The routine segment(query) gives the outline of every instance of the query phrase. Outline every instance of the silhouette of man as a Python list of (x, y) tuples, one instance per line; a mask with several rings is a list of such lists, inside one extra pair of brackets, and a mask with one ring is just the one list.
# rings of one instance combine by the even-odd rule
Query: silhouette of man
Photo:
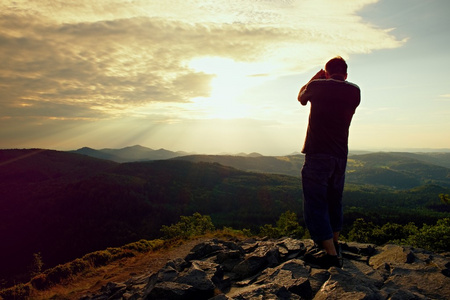
[(320, 255), (309, 256), (313, 262), (325, 268), (333, 266), (342, 267), (342, 262), (338, 240), (343, 223), (343, 210), (342, 201), (348, 152), (348, 137), (350, 124), (355, 110), (360, 102), (360, 90), (358, 86), (347, 81), (347, 65), (344, 59), (340, 57), (334, 57), (325, 64), (325, 70), (322, 69), (313, 76), (309, 82), (300, 89), (297, 100), (304, 106), (310, 101), (310, 112), (305, 143), (302, 151), (305, 155), (305, 161), (301, 171), (302, 179), (305, 223), (315, 243), (327, 252)]

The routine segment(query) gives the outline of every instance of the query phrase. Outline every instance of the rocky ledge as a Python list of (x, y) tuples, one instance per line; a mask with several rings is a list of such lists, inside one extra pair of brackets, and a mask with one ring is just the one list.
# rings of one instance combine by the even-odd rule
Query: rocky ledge
[(134, 277), (125, 282), (119, 283), (110, 282), (102, 288), (98, 294), (84, 296), (82, 300), (119, 299), (210, 299), (216, 300), (237, 299), (401, 299), (450, 299), (450, 259), (448, 254), (437, 254), (420, 249), (395, 245), (376, 246), (371, 244), (347, 243), (342, 244), (344, 267), (340, 269), (335, 267), (325, 270), (309, 264), (303, 260), (304, 254), (315, 246), (311, 240), (298, 240), (290, 238), (275, 240), (263, 240), (229, 241), (214, 239), (196, 245), (186, 257), (172, 260), (156, 273)]

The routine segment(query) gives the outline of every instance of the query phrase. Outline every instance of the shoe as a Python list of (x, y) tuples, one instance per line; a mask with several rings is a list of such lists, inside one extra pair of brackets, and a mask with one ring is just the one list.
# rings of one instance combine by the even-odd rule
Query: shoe
[(326, 253), (322, 253), (315, 255), (309, 254), (304, 257), (305, 261), (311, 264), (320, 267), (318, 268), (328, 269), (333, 266), (338, 268), (342, 268), (343, 264), (343, 261), (338, 256), (330, 255)]
[(344, 267), (343, 266), (343, 262), (342, 249), (340, 244), (339, 243), (339, 242), (334, 241), (334, 245), (337, 253), (337, 256), (340, 262), (340, 268)]
[(340, 242), (333, 241), (337, 254), (337, 256), (342, 258), (342, 249), (340, 244), (338, 243)]

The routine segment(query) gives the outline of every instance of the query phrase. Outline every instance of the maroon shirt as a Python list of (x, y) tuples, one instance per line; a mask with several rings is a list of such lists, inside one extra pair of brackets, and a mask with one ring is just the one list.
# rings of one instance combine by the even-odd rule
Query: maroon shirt
[(337, 157), (346, 158), (348, 154), (348, 139), (350, 123), (357, 107), (360, 103), (360, 90), (358, 86), (352, 83), (343, 80), (331, 79), (318, 79), (312, 81), (307, 84), (305, 89), (299, 94), (298, 99), (302, 105), (306, 105), (309, 100), (311, 104), (307, 133), (302, 153), (309, 154), (329, 154)]

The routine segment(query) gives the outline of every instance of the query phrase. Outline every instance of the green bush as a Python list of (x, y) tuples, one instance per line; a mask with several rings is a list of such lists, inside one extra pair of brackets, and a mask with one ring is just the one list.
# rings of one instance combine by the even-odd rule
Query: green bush
[(69, 263), (69, 267), (73, 275), (80, 273), (89, 268), (89, 264), (87, 261), (78, 258)]
[(356, 219), (352, 226), (351, 230), (349, 232), (348, 236), (348, 240), (363, 243), (374, 243), (373, 233), (376, 228), (376, 226), (371, 222), (365, 222), (365, 220), (361, 218), (357, 218), (359, 219)]
[(380, 227), (370, 222), (366, 222), (362, 219), (357, 219), (354, 223), (348, 235), (348, 240), (363, 243), (373, 243), (379, 245), (387, 243), (406, 244), (416, 247), (423, 248), (432, 251), (448, 251), (450, 248), (450, 218), (445, 218), (437, 221), (436, 225), (430, 225), (424, 224), (422, 228), (419, 229), (413, 222), (403, 225), (392, 223), (387, 223)]
[(450, 218), (445, 218), (437, 221), (436, 225), (428, 225), (424, 224), (422, 228), (415, 234), (410, 236), (407, 240), (408, 243), (414, 246), (422, 248), (433, 251), (448, 251), (450, 248)]
[(377, 227), (373, 229), (373, 243), (380, 245), (387, 243), (402, 243), (411, 235), (416, 234), (418, 229), (412, 222), (406, 225), (397, 224), (388, 222), (388, 223), (384, 224), (381, 228)]
[(159, 249), (160, 248), (164, 245), (164, 241), (160, 239), (152, 240), (148, 240), (142, 239), (138, 241), (121, 247), (127, 250), (132, 250), (143, 253), (143, 252), (147, 252), (153, 250)]
[(304, 235), (305, 231), (304, 228), (299, 225), (298, 221), (297, 214), (291, 211), (286, 211), (285, 213), (281, 214), (279, 219), (276, 224), (278, 229), (280, 232), (281, 236), (288, 236), (293, 237), (300, 238)]
[(68, 278), (72, 276), (72, 273), (70, 268), (68, 264), (64, 264), (66, 265), (59, 265), (53, 268), (46, 271), (45, 273), (47, 276), (47, 281), (53, 284), (55, 284), (59, 283)]
[(259, 236), (261, 236), (271, 238), (279, 238), (281, 235), (279, 230), (277, 229), (279, 228), (272, 227), (274, 226), (270, 224), (266, 224), (262, 226), (261, 225)]
[(123, 249), (123, 250), (112, 255), (111, 260), (111, 261), (115, 261), (123, 258), (127, 258), (134, 257), (136, 256), (134, 252), (130, 250)]
[(43, 290), (48, 288), (56, 284), (58, 284), (71, 277), (74, 273), (71, 264), (65, 264), (63, 265), (59, 265), (53, 268), (47, 270), (43, 273), (39, 274), (32, 278), (30, 282), (33, 287), (38, 290)]
[(87, 254), (83, 257), (83, 260), (85, 260), (89, 262), (95, 267), (103, 266), (107, 264), (112, 258), (112, 254), (108, 251), (104, 250), (102, 251), (98, 251)]
[(39, 274), (32, 278), (30, 282), (33, 287), (38, 290), (43, 290), (49, 288), (51, 284), (47, 279), (47, 276), (44, 274)]
[(266, 236), (270, 238), (279, 238), (285, 236), (295, 237), (296, 238), (300, 238), (304, 236), (305, 232), (304, 228), (299, 225), (297, 215), (293, 212), (287, 211), (281, 215), (276, 223), (276, 227), (274, 227), (270, 224), (266, 224), (260, 227), (260, 231), (259, 236)]
[(222, 230), (219, 233), (224, 235), (232, 237), (233, 236), (244, 236), (248, 237), (252, 236), (250, 229), (245, 229), (239, 230), (231, 228), (233, 227), (228, 227), (224, 226)]
[(215, 228), (211, 220), (210, 216), (203, 216), (197, 212), (190, 216), (180, 216), (181, 221), (175, 224), (169, 226), (163, 225), (161, 229), (164, 235), (165, 240), (166, 239), (180, 238), (187, 239), (196, 235), (202, 235), (208, 232), (214, 231)]

